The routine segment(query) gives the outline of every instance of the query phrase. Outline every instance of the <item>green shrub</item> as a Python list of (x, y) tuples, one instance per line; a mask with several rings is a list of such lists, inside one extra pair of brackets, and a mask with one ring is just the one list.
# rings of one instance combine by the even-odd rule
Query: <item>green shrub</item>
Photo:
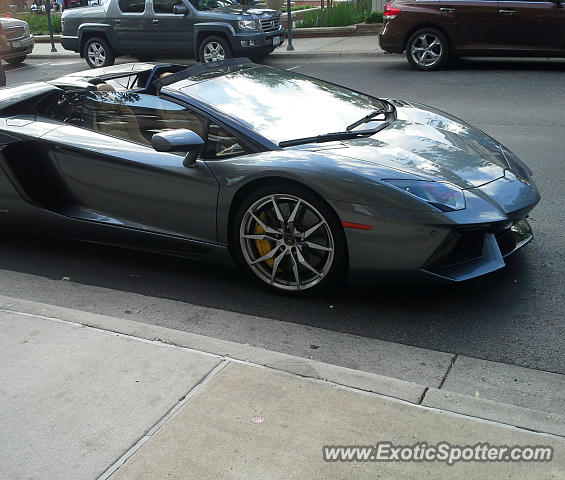
[(381, 12), (373, 12), (368, 15), (368, 16), (365, 21), (365, 23), (371, 23), (369, 24), (376, 23), (382, 23), (383, 21), (383, 13)]
[(367, 3), (363, 2), (356, 3), (348, 2), (335, 3), (332, 7), (306, 12), (302, 18), (296, 21), (296, 28), (321, 27), (328, 27), (347, 26), (364, 22), (370, 12)]
[[(297, 11), (309, 9), (314, 8), (314, 6), (312, 5), (295, 5), (291, 6), (291, 11)], [(281, 9), (281, 11), (286, 13), (287, 12), (287, 8), (285, 4)]]
[[(49, 32), (47, 16), (44, 12), (43, 14), (23, 14), (11, 15), (15, 18), (18, 18), (25, 21), (29, 24), (30, 30), (33, 35), (48, 35)], [(53, 34), (60, 34), (62, 29), (61, 28), (61, 15), (51, 15), (51, 19), (53, 28)]]

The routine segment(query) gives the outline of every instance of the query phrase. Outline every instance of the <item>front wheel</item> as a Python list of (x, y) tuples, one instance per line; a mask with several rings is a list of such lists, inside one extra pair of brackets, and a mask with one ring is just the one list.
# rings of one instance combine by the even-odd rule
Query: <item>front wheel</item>
[(84, 46), (84, 56), (88, 65), (92, 68), (99, 68), (113, 65), (115, 61), (115, 56), (112, 50), (108, 44), (104, 39), (96, 37), (88, 39)]
[(423, 28), (411, 35), (407, 43), (406, 50), (407, 59), (412, 66), (420, 70), (428, 71), (440, 69), (446, 64), (449, 54), (449, 43), (447, 37), (441, 32), (432, 28)]
[(26, 58), (26, 54), (22, 56), (16, 57), (8, 59), (5, 60), (10, 64), (19, 64), (23, 62)]
[(216, 36), (205, 37), (200, 46), (199, 53), (200, 61), (204, 63), (209, 63), (209, 62), (227, 59), (232, 57), (231, 50), (227, 42), (223, 38)]
[(306, 189), (291, 185), (283, 184), (260, 189), (246, 199), (239, 210), (233, 223), (232, 248), (237, 261), (254, 276), (276, 290), (291, 293), (311, 292), (328, 288), (344, 278), (347, 266), (347, 252), (345, 236), (341, 225), (336, 215), (326, 203)]

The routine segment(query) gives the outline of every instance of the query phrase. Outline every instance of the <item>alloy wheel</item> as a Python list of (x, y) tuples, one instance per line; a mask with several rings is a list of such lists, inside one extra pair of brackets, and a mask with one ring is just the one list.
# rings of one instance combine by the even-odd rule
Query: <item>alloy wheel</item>
[(437, 36), (432, 33), (423, 33), (415, 38), (412, 43), (410, 53), (415, 63), (425, 68), (430, 68), (440, 61), (443, 51), (443, 46), (441, 41)]
[(104, 48), (101, 44), (96, 42), (92, 42), (88, 47), (87, 51), (87, 55), (90, 61), (94, 66), (99, 67), (103, 66), (106, 61), (106, 53)]
[(244, 213), (240, 226), (240, 244), (244, 259), (255, 275), (268, 284), (278, 289), (298, 291), (311, 288), (323, 281), (331, 269), (334, 259), (334, 240), (330, 226), (324, 217), (314, 206), (298, 196), (283, 194), (272, 194), (261, 198), (253, 203)]
[(214, 61), (220, 60), (224, 60), (226, 56), (225, 51), (223, 47), (220, 43), (214, 41), (210, 41), (212, 42), (207, 43), (203, 51), (203, 55), (205, 63), (208, 63)]

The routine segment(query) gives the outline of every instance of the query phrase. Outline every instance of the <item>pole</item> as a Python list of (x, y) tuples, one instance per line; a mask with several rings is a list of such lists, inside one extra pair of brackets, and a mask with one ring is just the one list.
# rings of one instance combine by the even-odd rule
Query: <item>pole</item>
[(51, 46), (51, 52), (57, 52), (57, 49), (55, 48), (53, 34), (53, 30), (51, 18), (51, 14), (52, 4), (50, 0), (45, 0), (45, 7), (47, 15), (49, 32), (50, 34)]
[(291, 0), (287, 0), (287, 23), (288, 41), (286, 50), (289, 51), (293, 51), (294, 49), (293, 45), (292, 44), (292, 26), (291, 5)]

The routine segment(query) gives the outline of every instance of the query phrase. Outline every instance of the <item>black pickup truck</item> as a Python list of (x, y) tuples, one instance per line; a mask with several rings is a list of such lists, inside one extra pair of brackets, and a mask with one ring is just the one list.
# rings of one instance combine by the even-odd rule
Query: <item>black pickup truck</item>
[(195, 58), (200, 61), (207, 62), (234, 57), (246, 57), (257, 59), (265, 57), (285, 40), (279, 11), (234, 3), (230, 0), (108, 0), (101, 5), (64, 11), (62, 18), (62, 45), (65, 49), (79, 52), (92, 68), (108, 66), (113, 64), (117, 56), (130, 55), (143, 60), (155, 58)]

